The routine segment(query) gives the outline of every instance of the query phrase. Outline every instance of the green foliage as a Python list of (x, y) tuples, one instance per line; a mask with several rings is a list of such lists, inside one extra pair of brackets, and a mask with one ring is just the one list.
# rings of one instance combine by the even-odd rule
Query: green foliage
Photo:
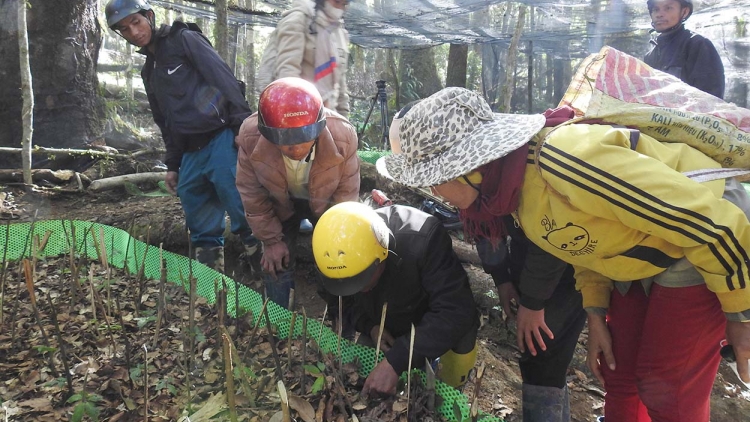
[(156, 385), (156, 389), (159, 391), (166, 389), (170, 394), (174, 396), (177, 395), (177, 390), (173, 384), (174, 380), (170, 375), (169, 377), (162, 379), (159, 380)]
[(129, 373), (130, 379), (134, 382), (140, 378), (142, 377), (144, 369), (144, 364), (142, 363), (134, 367), (130, 368)]
[(68, 398), (67, 403), (77, 403), (74, 408), (70, 421), (73, 422), (78, 422), (83, 421), (86, 415), (92, 421), (98, 421), (100, 409), (95, 404), (103, 399), (98, 395), (94, 394), (90, 394), (84, 391), (80, 393), (77, 393)]

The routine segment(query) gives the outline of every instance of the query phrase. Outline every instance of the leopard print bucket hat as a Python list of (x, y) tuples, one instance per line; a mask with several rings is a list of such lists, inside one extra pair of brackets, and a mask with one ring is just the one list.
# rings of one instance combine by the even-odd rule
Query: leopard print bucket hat
[(463, 88), (451, 87), (440, 91), (414, 105), (401, 119), (398, 125), (398, 135), (401, 153), (396, 153), (380, 158), (376, 164), (378, 172), (388, 178), (411, 187), (427, 187), (447, 182), (508, 154), (525, 144), (544, 127), (545, 119), (543, 115), (526, 115), (493, 113), (487, 103), (479, 94)]

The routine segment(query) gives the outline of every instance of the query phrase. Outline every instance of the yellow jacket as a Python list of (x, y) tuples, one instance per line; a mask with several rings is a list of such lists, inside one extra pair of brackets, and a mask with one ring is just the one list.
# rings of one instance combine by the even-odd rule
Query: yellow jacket
[(633, 151), (629, 130), (600, 125), (573, 124), (554, 130), (541, 148), (538, 165), (534, 164), (535, 147), (551, 130), (545, 129), (531, 141), (520, 203), (516, 217), (528, 238), (546, 251), (575, 266), (578, 289), (582, 291), (584, 307), (607, 308), (613, 281), (632, 281), (657, 275), (684, 256), (698, 269), (710, 290), (715, 291), (725, 313), (739, 313), (750, 310), (750, 296), (747, 247), (750, 247), (750, 222), (738, 207), (723, 199), (724, 180), (699, 184), (680, 173), (685, 171), (721, 167), (718, 163), (685, 144), (660, 142), (642, 133)]

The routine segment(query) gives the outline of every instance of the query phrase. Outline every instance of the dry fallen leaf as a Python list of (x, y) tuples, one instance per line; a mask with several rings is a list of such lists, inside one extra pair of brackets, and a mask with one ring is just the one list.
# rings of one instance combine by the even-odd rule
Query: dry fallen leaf
[(289, 395), (289, 406), (294, 410), (298, 412), (300, 418), (305, 422), (315, 422), (315, 411), (312, 405), (306, 400), (298, 396), (294, 395)]

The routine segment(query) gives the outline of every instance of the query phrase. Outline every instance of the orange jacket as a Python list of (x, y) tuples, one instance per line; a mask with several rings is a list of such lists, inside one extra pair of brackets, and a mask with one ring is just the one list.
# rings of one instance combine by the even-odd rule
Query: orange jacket
[[(282, 222), (290, 218), (294, 213), (294, 206), (288, 191), (285, 165), (280, 150), (273, 144), (261, 135), (258, 130), (257, 113), (247, 118), (243, 123), (236, 139), (238, 154), (236, 184), (242, 200), (247, 220), (255, 236), (268, 246), (282, 240)], [(360, 187), (360, 161), (356, 153), (358, 142), (355, 129), (347, 119), (334, 111), (325, 109), (327, 123), (319, 137), (309, 176), (310, 209), (317, 218), (332, 205), (346, 201), (357, 201)]]

